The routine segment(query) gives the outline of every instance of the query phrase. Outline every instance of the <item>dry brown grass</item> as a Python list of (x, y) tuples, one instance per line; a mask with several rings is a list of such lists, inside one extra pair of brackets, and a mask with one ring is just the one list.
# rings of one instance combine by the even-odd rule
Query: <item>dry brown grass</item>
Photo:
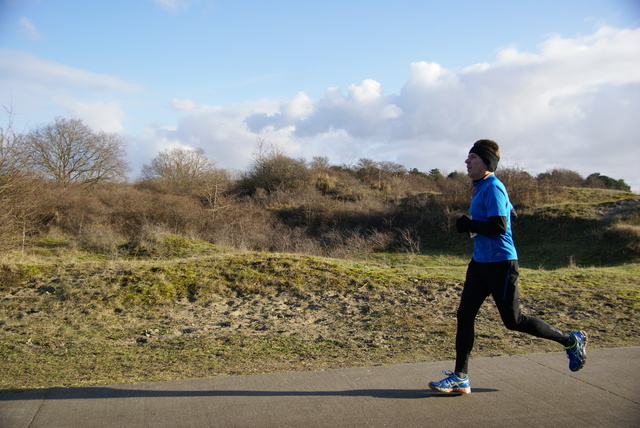
[[(53, 259), (32, 258), (29, 264), (6, 260), (0, 272), (0, 352), (3, 362), (0, 390), (89, 385), (343, 367), (452, 359), (455, 316), (466, 259), (392, 254), (378, 255), (375, 260), (352, 262), (306, 256), (230, 251), (195, 243), (190, 251), (199, 257), (144, 261), (127, 261), (57, 262)], [(594, 347), (640, 345), (637, 321), (640, 299), (636, 282), (640, 267), (635, 264), (603, 269), (571, 267), (552, 271), (523, 269), (522, 285), (524, 310), (567, 330), (587, 329)], [(488, 302), (479, 313), (475, 357), (561, 350), (556, 344), (504, 330), (494, 306)]]

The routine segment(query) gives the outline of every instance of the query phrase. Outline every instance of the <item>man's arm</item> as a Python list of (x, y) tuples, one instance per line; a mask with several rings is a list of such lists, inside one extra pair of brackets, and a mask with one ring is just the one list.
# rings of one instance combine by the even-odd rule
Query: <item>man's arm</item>
[(489, 217), (489, 221), (485, 222), (475, 220), (471, 220), (470, 232), (485, 235), (497, 235), (506, 233), (507, 227), (507, 221), (506, 217), (502, 216), (492, 216), (494, 217)]
[(462, 216), (457, 220), (456, 225), (458, 232), (463, 233), (465, 232), (470, 233), (475, 233), (487, 236), (494, 235), (498, 235), (506, 233), (507, 227), (507, 219), (503, 216), (496, 216), (490, 217), (488, 222), (473, 220), (466, 216)]

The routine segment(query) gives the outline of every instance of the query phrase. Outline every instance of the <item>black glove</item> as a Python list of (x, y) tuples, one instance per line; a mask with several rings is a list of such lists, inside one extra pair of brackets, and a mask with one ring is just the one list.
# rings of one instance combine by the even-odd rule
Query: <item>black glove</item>
[(464, 215), (457, 219), (456, 224), (456, 228), (459, 233), (469, 233), (471, 228), (472, 221), (468, 216)]

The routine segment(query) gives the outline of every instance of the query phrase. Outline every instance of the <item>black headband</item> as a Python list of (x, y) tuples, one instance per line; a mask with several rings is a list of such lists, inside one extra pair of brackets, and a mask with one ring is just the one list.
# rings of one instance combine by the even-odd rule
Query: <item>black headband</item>
[(473, 153), (480, 157), (481, 159), (487, 167), (489, 171), (494, 172), (497, 168), (499, 159), (494, 153), (483, 147), (474, 145), (468, 153)]

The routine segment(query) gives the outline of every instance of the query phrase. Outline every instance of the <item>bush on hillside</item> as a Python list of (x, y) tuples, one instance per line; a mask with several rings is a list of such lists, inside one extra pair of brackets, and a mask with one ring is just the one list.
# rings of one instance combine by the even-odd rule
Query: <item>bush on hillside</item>
[(619, 263), (620, 261), (633, 262), (640, 261), (640, 224), (630, 224), (623, 222), (617, 222), (598, 230), (591, 231), (587, 236), (590, 245), (585, 246), (585, 260), (592, 264), (600, 265), (604, 264)]
[(261, 154), (254, 160), (249, 169), (236, 184), (237, 191), (244, 194), (253, 195), (259, 188), (269, 193), (279, 190), (287, 190), (296, 189), (306, 185), (310, 181), (311, 174), (304, 159), (295, 159), (277, 152), (275, 153)]
[(599, 173), (595, 173), (588, 176), (586, 180), (586, 183), (588, 187), (602, 188), (607, 189), (612, 189), (630, 192), (631, 190), (630, 186), (622, 179), (618, 180), (612, 178)]
[[(248, 171), (234, 181), (224, 170), (209, 170), (187, 186), (170, 186), (156, 177), (130, 184), (116, 183), (93, 186), (70, 185), (65, 188), (40, 180), (21, 177), (11, 188), (0, 192), (2, 242), (7, 248), (17, 248), (23, 237), (65, 236), (77, 248), (113, 257), (132, 256), (159, 257), (178, 253), (166, 241), (165, 236), (179, 236), (247, 250), (295, 252), (343, 257), (368, 254), (375, 251), (404, 251), (414, 253), (425, 249), (468, 253), (471, 243), (455, 233), (455, 219), (468, 211), (471, 195), (471, 184), (465, 174), (457, 172), (445, 175), (435, 168), (425, 173), (390, 162), (377, 162), (363, 158), (354, 166), (331, 166), (326, 158), (316, 158), (308, 165), (304, 160), (291, 158), (276, 150), (265, 150), (258, 154)], [(610, 241), (619, 228), (605, 229), (609, 223), (580, 219), (568, 203), (575, 200), (592, 203), (600, 196), (594, 190), (586, 200), (583, 189), (567, 188), (567, 184), (580, 184), (579, 175), (570, 171), (557, 170), (535, 177), (517, 168), (504, 168), (496, 173), (508, 189), (512, 202), (526, 213), (553, 202), (568, 202), (564, 209), (553, 214), (525, 215), (516, 232), (526, 245), (551, 245), (544, 238), (553, 235), (555, 239), (572, 240), (587, 230), (594, 230)], [(615, 248), (628, 248), (614, 253), (622, 257), (633, 255), (633, 244), (623, 243)], [(638, 218), (622, 222), (632, 226), (640, 223)], [(541, 228), (550, 231), (542, 238), (538, 232)]]

